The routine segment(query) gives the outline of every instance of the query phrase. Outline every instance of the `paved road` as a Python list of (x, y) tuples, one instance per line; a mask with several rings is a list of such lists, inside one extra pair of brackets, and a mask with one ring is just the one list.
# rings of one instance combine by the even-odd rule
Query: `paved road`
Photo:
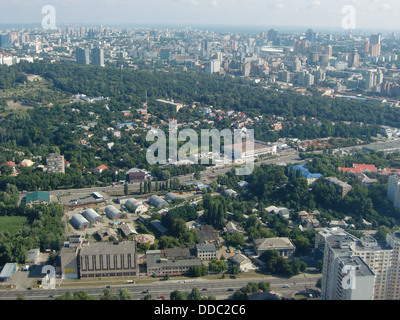
[[(189, 283), (185, 283), (181, 280), (178, 284), (176, 280), (164, 281), (159, 281), (149, 284), (140, 284), (117, 286), (111, 286), (110, 290), (115, 293), (122, 288), (127, 288), (133, 293), (134, 299), (139, 299), (149, 293), (153, 298), (157, 298), (161, 295), (168, 297), (170, 293), (176, 290), (183, 291), (189, 291), (195, 287), (199, 289), (204, 296), (214, 295), (220, 299), (226, 299), (234, 293), (238, 289), (247, 285), (248, 282), (269, 282), (272, 290), (283, 295), (284, 297), (289, 298), (299, 291), (304, 290), (306, 286), (311, 289), (315, 289), (315, 284), (321, 276), (320, 274), (303, 274), (289, 279), (273, 277), (237, 279), (209, 280), (197, 279)], [(68, 288), (58, 287), (53, 290), (38, 289), (26, 290), (5, 290), (0, 291), (0, 300), (15, 300), (18, 294), (22, 294), (26, 300), (42, 300), (53, 299), (68, 292), (72, 293), (80, 291), (84, 291), (89, 295), (97, 299), (102, 293), (105, 287), (104, 286), (94, 287), (88, 286), (77, 288)], [(290, 288), (284, 288), (282, 287), (289, 284)], [(147, 293), (142, 293), (145, 289), (150, 291)], [(232, 288), (235, 291), (227, 291)], [(207, 287), (207, 291), (202, 290)]]

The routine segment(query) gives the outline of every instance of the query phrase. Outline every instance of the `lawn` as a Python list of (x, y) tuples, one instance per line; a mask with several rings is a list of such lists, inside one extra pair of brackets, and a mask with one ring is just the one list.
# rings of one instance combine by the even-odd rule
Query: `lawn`
[(20, 229), (23, 225), (27, 223), (27, 219), (26, 217), (16, 216), (1, 216), (0, 219), (0, 231), (7, 231), (11, 233), (14, 233)]

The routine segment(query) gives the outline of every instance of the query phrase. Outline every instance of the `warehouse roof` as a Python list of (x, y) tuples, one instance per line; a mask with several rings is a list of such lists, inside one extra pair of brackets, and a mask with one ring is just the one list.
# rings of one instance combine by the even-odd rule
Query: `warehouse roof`
[(6, 263), (2, 270), (0, 274), (0, 279), (6, 279), (10, 278), (16, 269), (17, 268), (17, 264), (15, 263)]
[(35, 192), (27, 194), (26, 197), (26, 204), (30, 204), (29, 203), (38, 201), (43, 202), (50, 202), (50, 196), (49, 192), (37, 191), (35, 191)]
[(88, 255), (101, 255), (112, 254), (135, 253), (136, 251), (136, 246), (135, 242), (128, 242), (118, 243), (114, 244), (109, 242), (97, 242), (99, 243), (94, 243), (84, 247), (81, 249), (80, 254), (81, 256)]

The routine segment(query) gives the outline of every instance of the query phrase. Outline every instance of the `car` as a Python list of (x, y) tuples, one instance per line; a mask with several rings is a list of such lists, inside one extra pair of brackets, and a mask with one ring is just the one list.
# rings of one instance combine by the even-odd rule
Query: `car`
[(290, 286), (288, 285), (283, 285), (282, 288), (290, 288)]
[(226, 290), (228, 291), (234, 291), (234, 289), (233, 288), (229, 288), (229, 289)]
[(142, 294), (148, 293), (149, 291), (150, 290), (146, 290), (142, 291)]
[(49, 295), (49, 298), (54, 298), (54, 295)]
[(109, 285), (104, 288), (111, 288)]
[(208, 289), (207, 288), (203, 288), (202, 291), (207, 291)]

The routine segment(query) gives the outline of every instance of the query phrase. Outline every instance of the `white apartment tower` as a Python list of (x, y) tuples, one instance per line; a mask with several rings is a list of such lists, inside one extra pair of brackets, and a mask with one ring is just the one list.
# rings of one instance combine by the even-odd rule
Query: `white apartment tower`
[[(387, 234), (386, 241), (376, 241), (372, 236), (367, 236), (359, 239), (339, 228), (333, 229), (326, 228), (322, 230), (316, 238), (315, 246), (320, 250), (323, 250), (324, 256), (322, 275), (321, 299), (326, 300), (400, 300), (400, 265), (399, 257), (400, 247), (400, 233)], [(350, 276), (353, 282), (349, 285), (345, 285)]]

